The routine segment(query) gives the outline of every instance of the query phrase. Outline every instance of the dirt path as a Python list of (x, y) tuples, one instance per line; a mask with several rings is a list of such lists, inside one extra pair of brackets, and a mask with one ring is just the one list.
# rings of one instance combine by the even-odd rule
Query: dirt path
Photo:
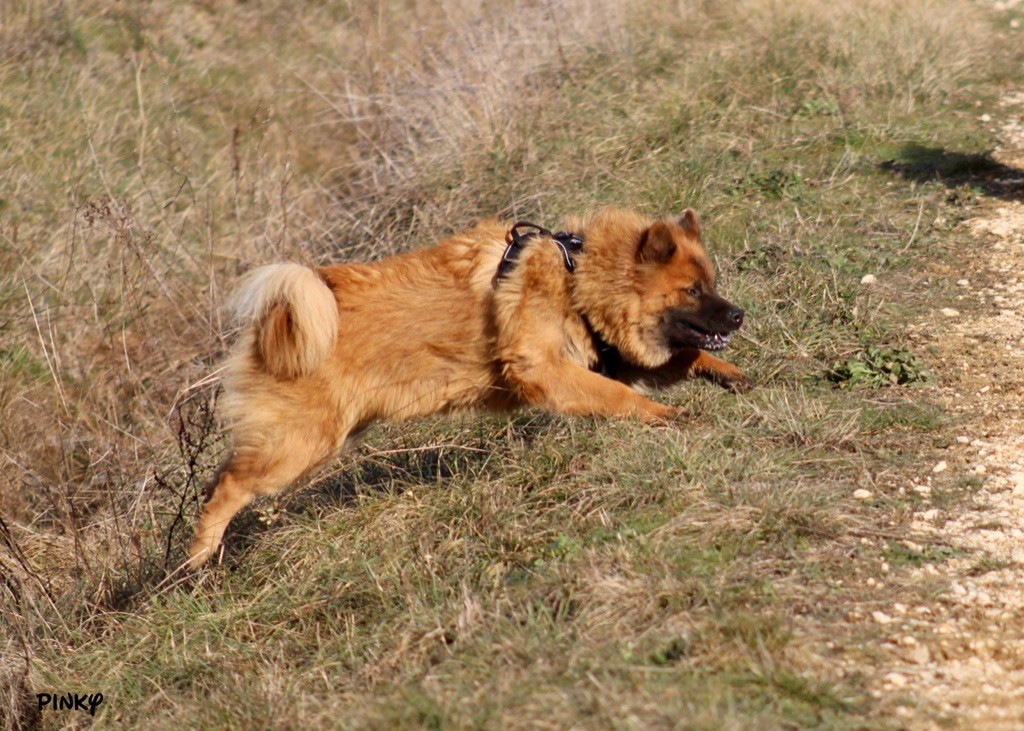
[[(948, 728), (950, 719), (967, 729), (1024, 729), (1024, 199), (1016, 193), (984, 203), (979, 216), (966, 223), (977, 242), (973, 270), (950, 273), (958, 285), (951, 301), (939, 302), (924, 328), (941, 359), (944, 384), (938, 391), (948, 410), (962, 419), (959, 435), (941, 460), (911, 488), (924, 498), (924, 509), (914, 515), (913, 528), (921, 544), (947, 546), (954, 558), (916, 570), (915, 582), (940, 582), (948, 588), (929, 604), (915, 607), (896, 606), (874, 618), (892, 628), (891, 647), (894, 663), (876, 692), (898, 703), (918, 702), (896, 708), (912, 729)], [(1002, 143), (994, 156), (1015, 179), (994, 181), (1016, 192), (1024, 189), (1024, 92), (1006, 96), (995, 109), (980, 117), (981, 123), (997, 128)], [(979, 486), (969, 505), (945, 509), (931, 487), (955, 484), (950, 478), (972, 478)]]

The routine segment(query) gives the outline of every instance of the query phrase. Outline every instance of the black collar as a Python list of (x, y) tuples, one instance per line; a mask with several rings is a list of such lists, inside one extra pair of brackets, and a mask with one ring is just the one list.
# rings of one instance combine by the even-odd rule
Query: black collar
[[(554, 233), (538, 225), (524, 221), (519, 221), (512, 226), (507, 237), (508, 243), (494, 279), (495, 286), (512, 270), (524, 246), (530, 239), (540, 236), (549, 238), (559, 247), (566, 270), (571, 273), (575, 272), (576, 265), (573, 256), (583, 250), (583, 238), (566, 231)], [(593, 370), (608, 378), (615, 379), (619, 372), (622, 360), (619, 350), (605, 341), (597, 332), (584, 315), (583, 320), (598, 356), (598, 361)], [(532, 230), (524, 234), (518, 230), (523, 228)]]

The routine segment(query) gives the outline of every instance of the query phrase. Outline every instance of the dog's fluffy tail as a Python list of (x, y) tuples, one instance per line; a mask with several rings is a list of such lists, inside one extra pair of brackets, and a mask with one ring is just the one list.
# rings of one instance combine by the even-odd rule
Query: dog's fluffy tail
[(339, 318), (335, 296), (324, 280), (313, 269), (293, 263), (280, 263), (257, 268), (247, 274), (240, 290), (230, 305), (238, 324), (253, 326), (255, 333), (254, 344), (256, 353), (267, 372), (278, 377), (293, 378), (311, 373), (329, 355), (337, 339)]

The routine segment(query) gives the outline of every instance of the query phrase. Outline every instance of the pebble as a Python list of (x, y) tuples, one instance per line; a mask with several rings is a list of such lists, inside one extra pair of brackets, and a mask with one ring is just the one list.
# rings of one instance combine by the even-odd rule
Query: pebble
[(877, 610), (872, 612), (871, 616), (876, 623), (884, 625), (891, 623), (893, 621), (891, 617), (885, 613)]
[(942, 460), (935, 464), (931, 471), (936, 474), (943, 472), (948, 468), (948, 463), (944, 460)]
[(905, 686), (908, 680), (901, 674), (896, 672), (890, 672), (884, 676), (884, 680), (890, 685), (897, 688)]
[(968, 287), (970, 284), (969, 280), (965, 278), (964, 278), (957, 281), (956, 284), (961, 287)]
[(863, 285), (871, 285), (876, 283), (877, 279), (874, 275), (870, 274), (866, 274), (861, 278), (860, 283)]
[(853, 494), (853, 498), (857, 500), (863, 501), (867, 501), (872, 499), (873, 493), (865, 489), (861, 488), (854, 491)]
[(906, 658), (908, 661), (918, 665), (922, 665), (926, 664), (930, 661), (931, 657), (930, 651), (926, 645), (917, 645), (909, 649), (905, 654)]
[(950, 317), (957, 317), (961, 314), (958, 310), (951, 308), (942, 308), (940, 311), (943, 316)]

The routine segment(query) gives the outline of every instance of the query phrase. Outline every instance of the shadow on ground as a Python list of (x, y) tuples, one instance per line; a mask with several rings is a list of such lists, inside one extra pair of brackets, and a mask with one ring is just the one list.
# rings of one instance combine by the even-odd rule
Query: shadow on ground
[(1007, 200), (1024, 200), (1024, 170), (1002, 164), (993, 158), (991, 151), (980, 153), (966, 153), (912, 143), (904, 146), (895, 157), (880, 164), (882, 169), (896, 174), (906, 179), (923, 183), (937, 181), (952, 189), (967, 185), (977, 188), (987, 195)]
[[(401, 429), (394, 429), (396, 447), (379, 451), (364, 449), (338, 456), (336, 464), (281, 494), (276, 508), (281, 514), (294, 516), (353, 506), (362, 494), (400, 494), (412, 487), (428, 485), (447, 490), (464, 481), (491, 480), (516, 472), (516, 455), (537, 452), (561, 419), (546, 414), (524, 413), (511, 418), (496, 431), (486, 431), (474, 435), (462, 434), (442, 445), (407, 442)], [(264, 511), (250, 509), (242, 512), (231, 521), (224, 542), (224, 562), (231, 566), (241, 562), (249, 549), (276, 521)], [(509, 451), (509, 441), (517, 446)]]
[[(325, 474), (316, 475), (281, 494), (277, 507), (281, 514), (298, 515), (339, 507), (346, 508), (355, 504), (360, 494), (400, 494), (415, 485), (432, 485), (446, 487), (461, 474), (467, 471), (477, 473), (486, 470), (489, 453), (482, 449), (453, 446), (385, 450), (383, 457), (372, 454), (338, 456), (339, 464)], [(232, 566), (244, 556), (248, 550), (277, 521), (264, 510), (245, 510), (232, 520), (224, 540), (224, 561)]]

